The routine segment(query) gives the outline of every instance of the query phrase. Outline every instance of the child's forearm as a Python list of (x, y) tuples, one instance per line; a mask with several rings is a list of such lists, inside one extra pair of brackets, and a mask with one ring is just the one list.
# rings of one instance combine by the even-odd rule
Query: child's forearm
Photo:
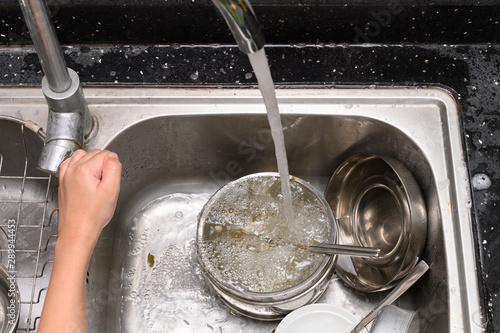
[(49, 285), (38, 331), (42, 333), (63, 332), (87, 332), (86, 309), (86, 274), (91, 254), (95, 243), (93, 242), (75, 244), (75, 240), (58, 239), (56, 245), (54, 263), (51, 278)]

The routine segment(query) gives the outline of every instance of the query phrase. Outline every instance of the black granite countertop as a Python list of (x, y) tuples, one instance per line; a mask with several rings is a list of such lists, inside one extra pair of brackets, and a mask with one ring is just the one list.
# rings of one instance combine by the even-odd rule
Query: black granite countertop
[[(454, 91), (460, 104), (463, 136), (470, 177), (481, 181), (472, 183), (473, 214), (482, 302), (488, 332), (500, 332), (500, 150), (500, 6), (494, 1), (475, 1), (464, 6), (461, 1), (447, 0), (430, 2), (345, 0), (338, 2), (323, 0), (253, 0), (254, 8), (261, 22), (269, 45), (266, 49), (275, 83), (283, 89), (290, 86), (387, 85), (443, 85)], [(59, 1), (48, 1), (69, 66), (78, 72), (83, 85), (223, 86), (254, 87), (256, 82), (247, 58), (238, 51), (225, 25), (207, 0), (150, 1), (147, 6), (135, 0), (119, 1)], [(39, 86), (42, 78), (41, 67), (35, 54), (15, 0), (0, 0), (0, 86)]]

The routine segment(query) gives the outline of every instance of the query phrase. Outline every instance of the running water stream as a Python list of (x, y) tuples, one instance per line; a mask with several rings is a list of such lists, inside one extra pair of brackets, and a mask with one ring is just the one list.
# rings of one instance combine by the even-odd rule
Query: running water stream
[(280, 176), (286, 225), (290, 227), (294, 220), (291, 191), (289, 180), (289, 172), (283, 130), (279, 110), (274, 87), (274, 84), (269, 67), (264, 48), (256, 52), (248, 55), (251, 64), (258, 81), (258, 85), (262, 95), (267, 111), (268, 120), (270, 125), (272, 136), (275, 146), (275, 151), (278, 169)]

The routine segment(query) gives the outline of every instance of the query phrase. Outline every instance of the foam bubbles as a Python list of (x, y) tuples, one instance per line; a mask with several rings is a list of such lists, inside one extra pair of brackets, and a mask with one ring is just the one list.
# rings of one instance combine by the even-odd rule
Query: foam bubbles
[(297, 247), (297, 244), (312, 244), (329, 241), (332, 232), (327, 210), (315, 196), (297, 182), (291, 182), (294, 213), (294, 223), (290, 226), (286, 225), (281, 198), (280, 179), (266, 177), (256, 180), (240, 183), (229, 191), (220, 195), (206, 216), (203, 240), (200, 244), (200, 254), (207, 269), (214, 278), (224, 282), (241, 291), (262, 292), (273, 292), (287, 289), (307, 279), (319, 266), (324, 258), (324, 255), (312, 253)]

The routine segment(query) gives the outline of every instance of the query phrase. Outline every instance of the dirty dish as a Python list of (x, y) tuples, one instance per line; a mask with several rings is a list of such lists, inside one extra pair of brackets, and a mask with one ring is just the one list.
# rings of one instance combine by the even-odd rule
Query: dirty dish
[(336, 272), (346, 285), (364, 292), (371, 292), (389, 289), (398, 283), (416, 263), (424, 247), (427, 228), (427, 218), (425, 202), (419, 187), (412, 175), (401, 162), (389, 157), (361, 153), (350, 158), (340, 165), (331, 178), (325, 192), (325, 197), (339, 223), (339, 244), (380, 248), (382, 253), (376, 258), (340, 257), (337, 265)]
[[(275, 333), (302, 333), (306, 332), (323, 333), (329, 333), (333, 332), (340, 333), (348, 333), (355, 326), (359, 319), (346, 309), (330, 304), (310, 304), (292, 312), (283, 319), (276, 329)], [(362, 333), (368, 333), (367, 329), (363, 329)]]
[(337, 243), (337, 225), (331, 210), (321, 194), (308, 183), (297, 178), (290, 179), (294, 212), (294, 220), (292, 224), (285, 222), (281, 197), (281, 181), (278, 173), (260, 173), (246, 176), (225, 185), (211, 197), (200, 213), (197, 234), (197, 251), (203, 272), (216, 292), (231, 309), (246, 316), (263, 320), (275, 320), (283, 317), (289, 312), (299, 307), (316, 301), (325, 290), (331, 276), (337, 256), (313, 253), (300, 248), (295, 244)]

